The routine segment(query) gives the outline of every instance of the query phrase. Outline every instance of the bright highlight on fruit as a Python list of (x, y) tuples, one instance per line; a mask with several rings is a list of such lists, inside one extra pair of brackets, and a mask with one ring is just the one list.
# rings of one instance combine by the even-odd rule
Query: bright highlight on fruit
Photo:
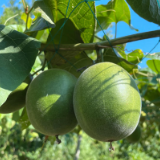
[(74, 116), (73, 103), (73, 92), (75, 84), (77, 80), (73, 75), (68, 72), (64, 70), (58, 69), (52, 69), (45, 71), (36, 77), (31, 83), (28, 89), (26, 97), (26, 107), (28, 116), (31, 123), (38, 131), (48, 136), (55, 136), (62, 135), (70, 131), (77, 125), (77, 121), (75, 115)]
[(79, 78), (76, 84), (74, 92), (74, 109), (77, 120), (82, 129), (91, 137), (101, 141), (108, 142), (116, 141), (124, 138), (130, 135), (134, 131), (138, 124), (140, 116), (141, 108), (141, 98), (136, 84), (133, 78), (121, 67), (113, 63), (107, 62), (102, 62), (104, 63), (99, 63), (90, 67), (83, 72)]

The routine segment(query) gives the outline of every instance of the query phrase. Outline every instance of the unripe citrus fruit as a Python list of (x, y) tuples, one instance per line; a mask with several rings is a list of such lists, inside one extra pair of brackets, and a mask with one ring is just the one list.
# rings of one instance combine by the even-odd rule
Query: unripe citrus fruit
[(83, 72), (79, 78), (77, 82), (75, 87), (73, 101), (74, 99), (74, 108), (75, 114), (79, 124), (84, 131), (91, 137), (101, 141), (116, 141), (124, 138), (130, 135), (134, 131), (138, 124), (140, 116), (141, 106), (141, 98), (136, 84), (133, 78), (121, 67), (113, 63), (107, 62), (102, 62), (104, 63), (99, 63), (90, 67)]
[(59, 135), (65, 134), (66, 133), (70, 131), (77, 125), (77, 121), (75, 115), (74, 116), (73, 103), (73, 92), (75, 84), (77, 80), (73, 75), (68, 72), (64, 70), (58, 69), (51, 69), (43, 72), (34, 79), (31, 83), (28, 89), (26, 97), (26, 107), (28, 116), (31, 123), (38, 131), (48, 136)]

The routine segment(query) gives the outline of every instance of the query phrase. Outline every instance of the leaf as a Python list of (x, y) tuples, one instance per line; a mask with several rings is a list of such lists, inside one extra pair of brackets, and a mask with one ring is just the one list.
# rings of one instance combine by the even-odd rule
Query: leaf
[(158, 24), (160, 24), (160, 16), (159, 7), (157, 3), (157, 0), (126, 0), (127, 2), (136, 13), (143, 18), (151, 22)]
[(30, 123), (27, 113), (26, 108), (26, 106), (23, 110), (22, 114), (19, 120), (19, 124), (21, 125), (21, 129), (23, 130), (29, 127), (31, 123)]
[(77, 55), (70, 60), (70, 61), (72, 64), (73, 65), (67, 64), (66, 65), (63, 69), (67, 70), (78, 78), (84, 70), (92, 65), (93, 65), (93, 63), (91, 59), (84, 53), (81, 53)]
[(22, 113), (23, 109), (19, 109), (21, 110), (15, 111), (12, 115), (12, 120), (15, 120), (13, 121), (18, 122)]
[(156, 52), (158, 53), (149, 54), (146, 56), (144, 57), (147, 58), (151, 59), (154, 60), (152, 59), (157, 60), (155, 59), (159, 60), (160, 60), (160, 52)]
[(143, 50), (137, 49), (132, 52), (128, 54), (126, 54), (126, 58), (125, 59), (130, 62), (136, 64), (140, 62), (141, 62), (141, 61), (144, 56), (143, 52), (141, 51)]
[(8, 97), (4, 104), (1, 106), (0, 107), (0, 113), (11, 113), (20, 109), (25, 106), (25, 99), (28, 86), (28, 84), (27, 83), (23, 83), (19, 86), (12, 92), (11, 93)]
[(1, 74), (0, 83), (0, 106), (5, 102), (9, 94), (18, 87), (29, 74), (36, 58), (38, 51), (39, 46), (40, 48), (40, 42), (39, 42), (33, 38), (29, 37), (26, 35), (17, 31), (13, 30), (8, 27), (3, 26), (5, 25), (0, 25), (0, 76)]
[(158, 74), (160, 74), (160, 60), (149, 60), (148, 59), (147, 64), (150, 69), (153, 69), (151, 70)]
[[(116, 0), (112, 1), (109, 1), (108, 4), (104, 5), (100, 5), (96, 7), (97, 12), (97, 16), (98, 20), (99, 21), (101, 25), (104, 30), (107, 29), (112, 22), (118, 23), (118, 22), (122, 21), (128, 24), (128, 25), (132, 25), (130, 23), (131, 19), (130, 12), (128, 5), (125, 1), (126, 0)], [(102, 31), (101, 30), (101, 29), (99, 25), (97, 25), (97, 27), (96, 32)]]
[[(54, 21), (56, 25), (56, 29), (57, 27), (57, 22), (61, 20), (69, 17), (73, 24), (76, 28), (80, 32), (81, 36), (81, 40), (82, 39), (84, 43), (89, 43), (93, 42), (93, 38), (96, 22), (95, 24), (95, 19), (87, 3), (83, 2), (80, 0), (70, 0), (70, 2), (68, 10), (67, 15), (66, 14), (68, 4), (68, 0), (44, 0), (45, 2), (52, 10), (54, 18)], [(93, 12), (94, 14), (95, 12), (95, 7), (94, 2), (88, 2)], [(66, 27), (66, 30), (68, 30), (70, 34), (72, 30), (72, 29), (68, 24), (68, 27)], [(66, 24), (71, 22), (66, 21)], [(54, 30), (53, 28), (52, 30)], [(68, 43), (70, 43), (69, 41)], [(64, 35), (63, 36), (64, 38)]]
[(137, 66), (135, 64), (131, 63), (125, 59), (121, 56), (120, 52), (116, 52), (118, 51), (116, 49), (108, 48), (107, 50), (106, 48), (103, 55), (104, 61), (108, 62), (112, 62), (122, 67), (126, 70), (131, 73), (134, 71), (132, 70), (137, 68)]
[(10, 28), (19, 32), (22, 32), (23, 33), (25, 29), (25, 26), (21, 25), (10, 25), (7, 27), (11, 27)]
[(35, 1), (33, 5), (34, 10), (35, 8), (34, 12), (35, 18), (31, 26), (27, 31), (26, 29), (26, 33), (28, 32), (32, 32), (42, 30), (48, 28), (54, 28), (55, 26), (53, 18), (53, 15), (51, 10), (49, 6), (47, 6), (45, 2), (42, 0), (37, 0), (39, 1)]
[[(53, 11), (54, 21), (56, 25), (56, 27), (52, 29), (49, 37), (47, 41), (47, 43), (60, 44), (67, 44), (84, 43), (88, 43), (93, 42), (94, 33), (95, 25), (96, 25), (94, 17), (88, 5), (80, 0), (74, 1), (76, 0), (71, 0), (70, 3), (67, 14), (66, 16), (66, 12), (68, 4), (68, 0), (45, 0), (46, 4), (51, 7), (52, 11)], [(56, 53), (47, 53), (46, 57), (48, 61), (48, 63), (52, 65), (52, 67), (57, 67), (61, 68), (66, 64), (72, 66), (71, 62), (75, 55), (80, 53), (80, 51), (59, 51)], [(94, 14), (95, 12), (95, 7), (94, 2), (88, 2), (93, 12)], [(63, 27), (61, 26), (64, 26), (62, 30), (59, 30)], [(60, 34), (63, 33), (62, 35)]]
[[(52, 29), (48, 39), (48, 44), (51, 40), (53, 43), (54, 44), (58, 44), (60, 42), (65, 44), (78, 43), (83, 43), (83, 41), (80, 35), (80, 33), (78, 29), (74, 26), (73, 22), (69, 19), (65, 26), (64, 25), (63, 34), (62, 40), (61, 38), (60, 31), (59, 34), (58, 33), (55, 39), (53, 36), (54, 35), (55, 35), (64, 21), (64, 19), (60, 19), (56, 24), (57, 27), (54, 29)], [(61, 68), (61, 66), (65, 65), (66, 64), (68, 65), (74, 56), (81, 52), (78, 51), (57, 51), (57, 53), (49, 52), (47, 53), (46, 58), (48, 60), (48, 64), (52, 65), (52, 67)], [(70, 64), (69, 66), (71, 66)]]
[[(80, 32), (76, 27), (73, 22), (69, 19), (63, 29), (63, 36), (61, 36), (61, 32), (58, 32), (59, 29), (63, 24), (65, 20), (66, 19), (62, 19), (58, 21), (57, 20), (56, 27), (57, 28), (52, 29), (49, 35), (47, 42), (48, 43), (50, 42), (54, 44), (60, 44), (58, 43), (65, 44), (70, 44), (79, 43), (83, 43), (83, 40), (82, 40)], [(55, 35), (57, 36), (54, 36)]]
[(40, 58), (37, 56), (34, 64), (32, 67), (31, 74), (32, 72), (32, 74), (38, 70), (42, 67)]
[[(21, 19), (26, 23), (27, 19), (27, 17), (26, 13), (24, 13), (21, 15)], [(32, 21), (32, 19), (29, 15), (28, 19), (27, 28), (30, 28)]]

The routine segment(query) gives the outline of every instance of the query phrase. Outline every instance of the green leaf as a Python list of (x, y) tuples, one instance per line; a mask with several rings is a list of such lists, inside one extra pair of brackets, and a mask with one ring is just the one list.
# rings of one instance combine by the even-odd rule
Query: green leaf
[(11, 27), (10, 28), (19, 32), (22, 32), (23, 33), (25, 29), (25, 26), (21, 25), (10, 25), (7, 27)]
[(131, 7), (138, 15), (147, 20), (154, 23), (159, 24), (160, 24), (160, 16), (159, 7), (157, 3), (157, 0), (126, 0)]
[(143, 52), (141, 51), (143, 50), (137, 49), (132, 52), (128, 54), (126, 54), (126, 58), (125, 59), (130, 62), (136, 64), (140, 62), (141, 62), (141, 61), (144, 56)]
[(35, 18), (31, 26), (26, 32), (26, 33), (29, 32), (37, 31), (42, 30), (48, 28), (54, 28), (55, 26), (53, 18), (53, 15), (51, 10), (49, 6), (47, 6), (45, 2), (42, 0), (37, 0), (39, 1), (35, 1), (33, 5), (34, 10), (35, 8), (34, 12)]
[(158, 74), (160, 74), (160, 60), (149, 60), (148, 59), (147, 64), (150, 69), (153, 69), (151, 70)]
[(21, 129), (23, 130), (29, 127), (31, 123), (30, 123), (27, 113), (26, 108), (24, 108), (21, 116), (19, 120), (19, 124), (21, 125)]
[[(68, 0), (44, 0), (45, 2), (52, 10), (54, 18), (54, 21), (56, 25), (56, 29), (57, 27), (57, 22), (61, 20), (61, 19), (68, 18), (72, 21), (73, 24), (80, 33), (81, 34), (81, 38), (85, 43), (89, 43), (93, 42), (93, 37), (96, 23), (95, 22), (95, 18), (87, 4), (88, 3), (83, 2), (80, 0), (70, 0), (70, 2), (67, 14), (66, 16), (66, 12), (68, 4)], [(95, 12), (95, 7), (94, 2), (88, 2), (93, 12), (94, 14)], [(65, 24), (65, 29), (68, 30), (69, 33), (72, 33), (69, 31), (72, 31), (72, 26), (71, 28), (69, 24), (67, 28)], [(71, 23), (67, 21), (66, 23)], [(70, 18), (69, 16), (70, 14)], [(54, 30), (53, 28), (52, 30)], [(68, 43), (70, 43), (69, 41)], [(63, 36), (64, 38), (64, 35)]]
[[(52, 29), (49, 35), (47, 42), (48, 43), (50, 42), (54, 44), (60, 44), (58, 43), (65, 44), (70, 44), (79, 43), (83, 43), (83, 40), (82, 40), (80, 32), (76, 27), (73, 22), (69, 19), (63, 29), (63, 36), (61, 36), (61, 32), (58, 32), (59, 29), (63, 24), (65, 20), (66, 19), (63, 19), (59, 20), (56, 24), (56, 28)], [(57, 36), (54, 36), (55, 35)]]
[(23, 83), (19, 86), (12, 92), (11, 93), (8, 97), (4, 104), (1, 106), (0, 107), (0, 113), (11, 113), (20, 109), (25, 106), (25, 99), (28, 86), (28, 84), (27, 83)]
[(23, 109), (19, 109), (21, 110), (15, 111), (12, 115), (12, 120), (15, 120), (13, 121), (18, 122), (20, 118), (23, 111)]
[(103, 54), (103, 57), (104, 61), (108, 62), (112, 62), (122, 67), (126, 70), (131, 73), (134, 71), (132, 70), (137, 68), (137, 66), (135, 64), (131, 63), (122, 57), (120, 52), (116, 52), (118, 51), (116, 49), (108, 48), (106, 49), (105, 50)]
[(156, 52), (158, 53), (149, 54), (146, 56), (144, 57), (147, 58), (151, 59), (154, 60), (152, 59), (157, 60), (155, 59), (159, 60), (160, 60), (160, 52)]
[[(51, 40), (55, 44), (59, 44), (59, 42), (66, 44), (77, 43), (83, 43), (83, 41), (80, 35), (80, 34), (79, 30), (75, 27), (73, 22), (69, 19), (64, 27), (63, 32), (63, 36), (61, 40), (61, 38), (60, 31), (55, 38), (53, 36), (54, 35), (56, 34), (62, 24), (63, 24), (64, 20), (65, 19), (60, 19), (56, 24), (57, 27), (54, 29), (52, 29), (48, 39), (48, 44)], [(58, 51), (57, 53), (49, 52), (47, 53), (46, 58), (49, 61), (47, 62), (53, 66), (51, 67), (56, 67), (60, 68), (64, 66), (66, 64), (70, 66), (71, 68), (70, 61), (72, 61), (72, 58), (79, 53), (81, 52), (77, 51)], [(53, 38), (55, 39), (53, 41)]]
[[(26, 13), (24, 13), (21, 15), (21, 19), (26, 23), (27, 19), (27, 17)], [(30, 28), (32, 21), (32, 19), (29, 15), (28, 19), (27, 28)]]
[[(115, 0), (113, 1), (109, 1), (108, 4), (104, 5), (100, 5), (96, 7), (97, 13), (97, 17), (103, 29), (107, 29), (112, 22), (118, 23), (118, 22), (122, 21), (128, 24), (129, 26), (130, 24), (131, 19), (130, 12), (128, 5), (125, 1), (126, 0)], [(99, 25), (97, 25), (97, 30), (95, 31), (101, 31), (101, 29)]]
[[(96, 25), (94, 16), (93, 15), (87, 3), (83, 2), (80, 0), (74, 1), (76, 0), (71, 0), (70, 3), (67, 14), (66, 16), (66, 12), (68, 4), (68, 0), (45, 0), (46, 4), (51, 7), (52, 11), (53, 11), (54, 21), (56, 25), (56, 27), (52, 29), (49, 37), (47, 41), (47, 43), (60, 44), (67, 44), (84, 43), (88, 43), (93, 42), (95, 25)], [(53, 53), (47, 53), (46, 57), (48, 61), (52, 66), (53, 67), (57, 67), (62, 68), (60, 67), (68, 63), (71, 67), (70, 60), (71, 62), (75, 55), (81, 53), (78, 51), (58, 51), (56, 54), (52, 52)], [(95, 7), (94, 2), (88, 2), (93, 12), (94, 14), (95, 12)], [(64, 25), (63, 29), (63, 34), (61, 35), (62, 29), (60, 32), (60, 30), (63, 25)], [(69, 16), (69, 19), (65, 19), (68, 18)], [(64, 24), (66, 21), (65, 26)]]
[(29, 74), (36, 58), (38, 51), (39, 46), (40, 48), (40, 42), (24, 34), (17, 31), (13, 30), (8, 27), (3, 26), (5, 25), (0, 25), (0, 75), (1, 75), (0, 82), (0, 98), (1, 96), (0, 102), (0, 106), (5, 102), (9, 94), (19, 86)]
[(66, 66), (62, 68), (66, 70), (67, 70), (78, 78), (84, 70), (92, 65), (93, 65), (93, 61), (84, 53), (83, 52), (79, 54), (72, 58), (70, 61), (72, 64), (72, 65), (68, 64), (64, 65)]

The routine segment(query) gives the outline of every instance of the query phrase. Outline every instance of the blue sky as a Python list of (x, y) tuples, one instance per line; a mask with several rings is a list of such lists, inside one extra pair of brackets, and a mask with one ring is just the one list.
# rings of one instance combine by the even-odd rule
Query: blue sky
[[(117, 38), (133, 34), (145, 32), (156, 30), (159, 30), (160, 28), (158, 25), (151, 22), (149, 22), (140, 17), (130, 8), (131, 14), (131, 23), (133, 27), (139, 30), (138, 32), (135, 31), (130, 29), (130, 28), (127, 24), (123, 22), (119, 22), (117, 26)], [(152, 39), (148, 39), (134, 42), (127, 43), (126, 49), (129, 51), (131, 51), (137, 49), (141, 49), (144, 53), (148, 53), (157, 43), (159, 40), (159, 38), (150, 38)], [(10, 0), (6, 0), (4, 1), (0, 0), (0, 16), (3, 12), (3, 8), (2, 7), (3, 5), (7, 6), (9, 1)], [(108, 0), (99, 0), (101, 1), (96, 1), (96, 5), (105, 4), (106, 4), (110, 1)], [(160, 43), (152, 52), (152, 53), (159, 52), (160, 52)], [(147, 67), (146, 62), (146, 60), (144, 60), (140, 65), (141, 68)], [(110, 29), (112, 34), (114, 35), (114, 30), (115, 32), (114, 26), (113, 24), (113, 28)], [(101, 33), (98, 35), (103, 36), (103, 34)], [(30, 4), (31, 2), (31, 0), (27, 0), (29, 1)], [(19, 0), (17, 0), (18, 3)]]

